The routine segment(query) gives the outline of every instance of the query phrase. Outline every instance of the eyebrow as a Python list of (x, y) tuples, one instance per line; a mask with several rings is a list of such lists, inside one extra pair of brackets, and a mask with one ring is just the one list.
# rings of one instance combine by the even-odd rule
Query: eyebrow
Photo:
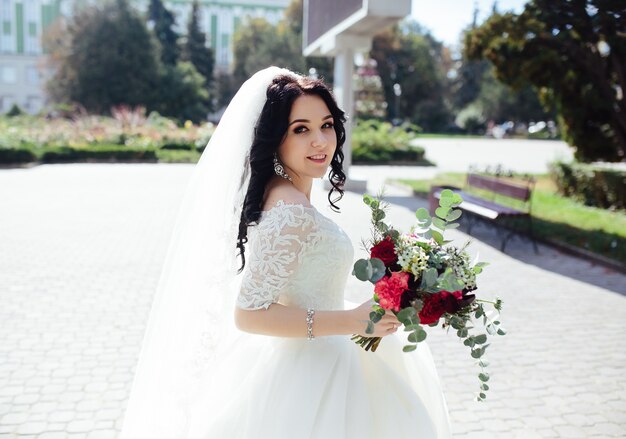
[[(287, 126), (289, 126), (297, 122), (303, 122), (310, 123), (310, 120), (306, 119), (297, 119), (293, 121)], [(321, 120), (323, 121), (325, 120), (334, 117), (330, 114), (326, 116)]]

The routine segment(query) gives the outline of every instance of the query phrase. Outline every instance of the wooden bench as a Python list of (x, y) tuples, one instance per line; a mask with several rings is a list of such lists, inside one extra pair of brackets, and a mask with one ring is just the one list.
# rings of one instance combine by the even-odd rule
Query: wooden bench
[[(470, 171), (467, 175), (465, 189), (475, 188), (484, 190), (488, 194), (486, 198), (479, 197), (457, 187), (443, 186), (433, 186), (430, 192), (429, 203), (431, 215), (439, 205), (439, 199), (442, 190), (448, 188), (459, 194), (464, 200), (458, 207), (465, 213), (460, 220), (461, 224), (466, 224), (470, 235), (472, 227), (478, 221), (488, 222), (497, 225), (498, 235), (502, 238), (500, 251), (505, 251), (506, 242), (515, 234), (522, 236), (519, 232), (512, 228), (510, 224), (512, 218), (521, 218), (525, 220), (527, 236), (531, 239), (535, 253), (538, 253), (537, 245), (533, 237), (531, 209), (531, 196), (535, 181), (532, 177), (527, 179), (521, 184), (514, 184), (498, 177), (481, 175)], [(496, 200), (497, 195), (501, 195), (520, 200), (522, 205), (520, 209), (516, 209), (500, 204)]]

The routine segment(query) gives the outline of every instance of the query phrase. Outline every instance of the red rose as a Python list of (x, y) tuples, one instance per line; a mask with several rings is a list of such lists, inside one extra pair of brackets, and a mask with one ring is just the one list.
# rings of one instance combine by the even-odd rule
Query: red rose
[(386, 238), (375, 245), (371, 248), (370, 254), (371, 258), (376, 258), (381, 259), (385, 266), (388, 267), (396, 263), (397, 261), (397, 256), (394, 247), (394, 243), (391, 237), (387, 236)]
[(461, 308), (460, 304), (463, 294), (463, 292), (459, 290), (454, 292), (442, 291), (439, 293), (441, 297), (445, 311), (450, 314), (454, 314)]
[(462, 291), (449, 292), (447, 291), (442, 291), (437, 293), (427, 293), (423, 298), (424, 304), (422, 310), (417, 314), (419, 315), (421, 324), (430, 324), (438, 321), (445, 312), (452, 314), (456, 312), (460, 307), (459, 302), (462, 297)]
[(400, 310), (401, 297), (403, 292), (408, 289), (408, 284), (409, 274), (405, 272), (392, 272), (391, 276), (385, 276), (376, 282), (374, 290), (379, 299), (379, 303), (382, 308), (387, 310), (392, 309), (396, 311), (396, 312)]

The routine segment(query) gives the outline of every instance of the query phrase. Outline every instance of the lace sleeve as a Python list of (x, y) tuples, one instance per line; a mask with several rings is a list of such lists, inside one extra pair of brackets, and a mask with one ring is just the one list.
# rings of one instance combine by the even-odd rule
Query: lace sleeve
[(250, 240), (250, 253), (247, 259), (240, 290), (236, 304), (239, 308), (251, 310), (263, 308), (267, 309), (272, 303), (276, 303), (287, 284), (290, 277), (295, 271), (299, 264), (316, 226), (315, 218), (311, 208), (297, 204), (284, 204), (280, 199), (278, 204), (264, 214), (256, 226), (254, 240)]

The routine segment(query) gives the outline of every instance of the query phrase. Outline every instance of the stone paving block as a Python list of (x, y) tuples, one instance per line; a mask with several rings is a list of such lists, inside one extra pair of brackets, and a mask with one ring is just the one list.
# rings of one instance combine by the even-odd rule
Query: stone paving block
[(66, 439), (68, 435), (64, 432), (56, 431), (58, 432), (45, 432), (36, 437), (38, 438), (36, 439)]
[[(177, 207), (193, 165), (83, 165), (45, 165), (30, 169), (0, 170), (0, 188), (12, 187), (11, 193), (0, 190), (0, 205), (8, 214), (0, 215), (0, 318), (0, 439), (115, 438), (120, 428), (146, 323)], [(455, 439), (527, 439), (575, 436), (579, 430), (587, 437), (618, 438), (626, 428), (625, 376), (626, 352), (626, 297), (617, 290), (626, 283), (626, 276), (541, 245), (537, 256), (527, 242), (512, 241), (503, 255), (491, 227), (476, 227), (469, 252), (491, 262), (481, 277), (478, 293), (490, 298), (498, 294), (504, 301), (502, 320), (508, 335), (493, 341), (488, 356), (491, 388), (486, 403), (473, 402), (477, 381), (471, 370), (474, 365), (466, 350), (439, 328), (428, 328), (428, 339), (450, 410)], [(316, 181), (312, 193), (312, 204), (343, 227), (355, 244), (355, 259), (364, 256), (356, 243), (369, 234), (369, 212), (357, 193), (345, 192), (340, 216), (327, 209), (326, 194)], [(407, 230), (414, 221), (414, 211), (427, 203), (393, 187), (388, 193), (395, 200), (387, 215), (392, 224)], [(371, 194), (388, 175), (424, 176), (433, 170), (416, 167), (354, 167), (350, 171), (368, 173)], [(346, 298), (356, 302), (369, 296), (368, 286), (350, 277), (346, 287)], [(458, 245), (470, 238), (461, 230), (451, 230), (449, 237)], [(612, 313), (590, 313), (588, 303)], [(40, 228), (41, 218), (46, 218), (46, 228)]]
[(33, 422), (29, 421), (21, 424), (18, 427), (17, 432), (20, 436), (23, 435), (36, 435), (45, 432), (48, 423), (39, 421)]

